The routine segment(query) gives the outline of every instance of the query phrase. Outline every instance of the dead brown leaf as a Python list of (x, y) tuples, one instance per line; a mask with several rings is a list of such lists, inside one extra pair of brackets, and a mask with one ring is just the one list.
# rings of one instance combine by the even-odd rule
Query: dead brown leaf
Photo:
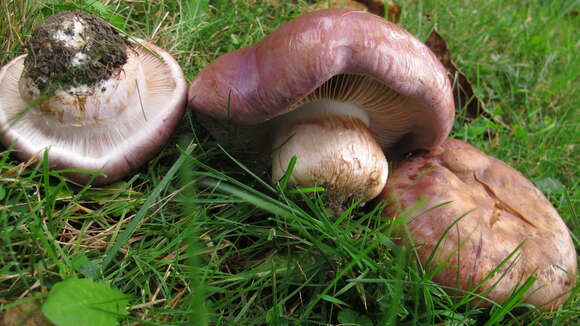
[(390, 3), (388, 6), (387, 19), (392, 22), (396, 24), (399, 22), (401, 13), (401, 8), (399, 5)]
[(384, 15), (385, 10), (385, 5), (383, 0), (356, 0), (356, 2), (358, 2), (364, 5), (368, 8), (368, 11), (376, 15), (383, 17)]
[(387, 16), (386, 18), (390, 21), (394, 23), (398, 23), (401, 13), (401, 7), (393, 2), (392, 1), (376, 0), (356, 0), (356, 1), (365, 5), (368, 9), (368, 11), (376, 15), (383, 17), (385, 13), (385, 3), (387, 6)]
[(448, 75), (453, 87), (454, 98), (456, 110), (465, 109), (465, 118), (472, 119), (482, 115), (490, 119), (490, 115), (485, 107), (484, 103), (479, 100), (475, 95), (471, 84), (467, 78), (456, 66), (452, 60), (446, 42), (434, 28), (425, 44), (434, 52), (434, 53), (448, 71)]

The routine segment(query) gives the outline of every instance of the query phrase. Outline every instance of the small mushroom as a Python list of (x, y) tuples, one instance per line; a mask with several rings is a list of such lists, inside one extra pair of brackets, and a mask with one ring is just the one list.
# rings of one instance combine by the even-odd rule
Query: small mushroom
[[(76, 11), (60, 13), (50, 17), (33, 31), (30, 40), (26, 46), (27, 53), (12, 60), (0, 70), (0, 137), (5, 146), (12, 146), (19, 157), (25, 161), (47, 149), (49, 164), (58, 169), (100, 170), (103, 174), (94, 178), (94, 184), (110, 183), (119, 179), (151, 158), (163, 145), (184, 113), (187, 87), (182, 71), (175, 60), (165, 51), (148, 42), (140, 40), (128, 41), (103, 20), (83, 12)], [(71, 172), (66, 175), (78, 183), (85, 183), (90, 180), (91, 174), (83, 172)]]
[[(415, 246), (421, 262), (425, 266), (432, 255), (434, 259), (427, 268), (436, 272), (435, 281), (449, 287), (470, 291), (482, 282), (476, 292), (496, 302), (503, 302), (509, 298), (514, 288), (533, 276), (536, 280), (523, 298), (523, 302), (538, 306), (541, 310), (550, 311), (564, 303), (575, 285), (576, 277), (576, 253), (567, 227), (555, 209), (537, 188), (520, 173), (503, 162), (488, 156), (463, 141), (448, 139), (441, 147), (431, 152), (409, 158), (399, 163), (380, 198), (393, 201), (383, 212), (386, 217), (399, 217), (411, 214), (406, 222), (409, 236), (406, 240)], [(417, 209), (416, 205), (421, 200), (425, 201), (421, 209)]]
[(205, 67), (193, 82), (189, 90), (189, 104), (195, 110), (215, 118), (269, 132), (269, 136), (263, 137), (268, 143), (272, 161), (272, 178), (275, 183), (284, 175), (292, 157), (298, 157), (289, 183), (299, 187), (323, 186), (340, 198), (356, 197), (366, 201), (376, 197), (384, 187), (389, 172), (383, 149), (390, 159), (395, 159), (408, 152), (419, 149), (430, 149), (440, 144), (448, 135), (454, 115), (453, 98), (445, 70), (428, 48), (410, 33), (379, 17), (368, 13), (344, 9), (328, 9), (307, 14), (285, 24), (257, 44), (222, 56)]

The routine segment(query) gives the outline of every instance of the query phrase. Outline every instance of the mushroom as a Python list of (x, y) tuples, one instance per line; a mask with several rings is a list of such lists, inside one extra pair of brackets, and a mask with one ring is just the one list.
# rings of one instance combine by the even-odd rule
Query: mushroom
[[(414, 245), (421, 262), (431, 272), (435, 271), (434, 281), (449, 287), (466, 291), (474, 290), (483, 296), (496, 302), (502, 302), (508, 299), (516, 286), (521, 285), (532, 276), (537, 279), (523, 297), (523, 302), (538, 306), (541, 310), (550, 311), (564, 303), (575, 285), (576, 271), (576, 253), (567, 227), (555, 209), (539, 190), (520, 173), (501, 161), (486, 155), (470, 145), (460, 140), (448, 139), (441, 147), (431, 152), (411, 157), (399, 163), (380, 198), (392, 201), (385, 209), (384, 216), (398, 218), (411, 214), (406, 222), (409, 236), (405, 241)], [(423, 208), (417, 208), (417, 202), (424, 200)]]
[[(17, 156), (26, 160), (48, 149), (48, 163), (56, 169), (99, 170), (104, 174), (95, 177), (93, 184), (104, 184), (116, 181), (151, 158), (163, 145), (184, 113), (187, 88), (183, 73), (175, 60), (167, 52), (144, 40), (128, 41), (103, 20), (83, 12), (76, 11), (60, 13), (50, 17), (34, 30), (26, 47), (27, 53), (12, 60), (0, 70), (0, 138), (7, 147), (12, 146)], [(86, 171), (68, 172), (67, 177), (77, 182), (85, 183), (91, 180), (91, 174)]]
[(344, 9), (328, 9), (307, 14), (287, 23), (258, 43), (222, 56), (205, 67), (192, 83), (188, 95), (190, 107), (203, 114), (270, 133), (258, 141), (267, 140), (272, 161), (272, 178), (275, 183), (284, 175), (292, 157), (298, 157), (289, 184), (299, 187), (323, 186), (338, 198), (355, 198), (367, 201), (377, 196), (384, 187), (389, 172), (383, 149), (389, 159), (395, 159), (410, 151), (433, 148), (441, 143), (448, 135), (454, 115), (453, 98), (445, 70), (428, 48), (410, 33), (379, 17), (368, 13)]

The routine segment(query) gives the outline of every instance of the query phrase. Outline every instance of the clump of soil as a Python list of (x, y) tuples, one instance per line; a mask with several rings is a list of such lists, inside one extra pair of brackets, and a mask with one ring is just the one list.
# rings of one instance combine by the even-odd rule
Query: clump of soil
[(13, 306), (5, 310), (2, 316), (0, 316), (0, 325), (7, 326), (49, 326), (54, 325), (42, 314), (40, 304), (38, 301), (30, 301), (25, 303)]
[(125, 64), (127, 60), (126, 52), (129, 42), (107, 23), (98, 17), (79, 11), (67, 11), (51, 16), (42, 24), (34, 30), (28, 43), (25, 47), (28, 54), (25, 60), (24, 76), (30, 79), (35, 87), (41, 92), (53, 91), (57, 89), (68, 89), (82, 85), (92, 86), (102, 80), (107, 80)]

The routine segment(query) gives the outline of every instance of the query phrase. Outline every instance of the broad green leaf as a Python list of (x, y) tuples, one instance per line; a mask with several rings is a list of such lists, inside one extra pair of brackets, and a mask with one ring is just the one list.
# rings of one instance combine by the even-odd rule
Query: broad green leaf
[(76, 326), (81, 325), (104, 326), (111, 326), (118, 325), (118, 319), (123, 316), (128, 315), (126, 308), (129, 301), (129, 297), (121, 292), (112, 288), (104, 283), (96, 282), (90, 279), (83, 279), (71, 278), (56, 284), (50, 291), (47, 299), (42, 308), (42, 312), (50, 321), (59, 326)]

